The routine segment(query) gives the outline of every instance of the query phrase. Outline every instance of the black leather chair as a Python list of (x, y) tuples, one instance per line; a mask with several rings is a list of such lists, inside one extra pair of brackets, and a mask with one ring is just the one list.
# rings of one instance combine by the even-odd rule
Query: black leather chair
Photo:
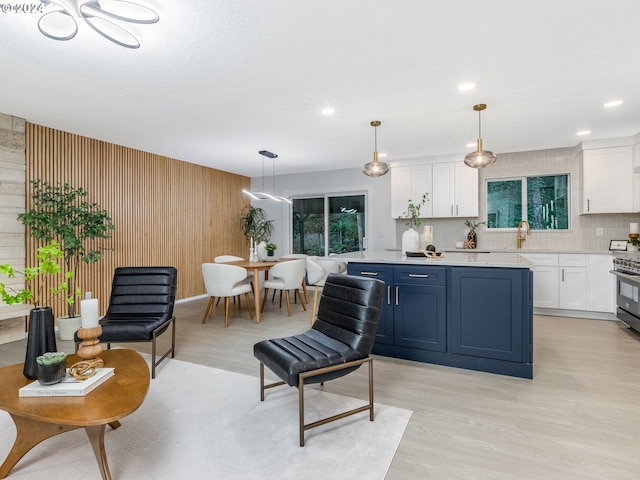
[[(384, 283), (378, 279), (336, 274), (331, 274), (327, 277), (320, 301), (317, 318), (311, 329), (299, 335), (284, 338), (265, 340), (254, 345), (254, 355), (260, 362), (260, 395), (263, 402), (266, 389), (285, 384), (299, 389), (299, 424), (300, 446), (304, 446), (304, 432), (309, 429), (368, 410), (370, 421), (374, 421), (373, 398), (373, 360), (369, 355), (374, 343), (384, 291)], [(304, 385), (323, 382), (341, 377), (357, 369), (364, 363), (369, 364), (369, 404), (308, 424), (304, 421)], [(264, 370), (265, 364), (281, 381), (265, 385)]]
[[(177, 271), (176, 267), (156, 266), (148, 267), (122, 267), (116, 268), (113, 279), (109, 305), (106, 315), (99, 321), (103, 332), (99, 339), (101, 343), (106, 343), (109, 349), (111, 343), (152, 342), (152, 356), (151, 375), (154, 379), (156, 366), (168, 356), (175, 357), (175, 318), (173, 314), (177, 281)], [(156, 339), (170, 327), (171, 325), (171, 347), (156, 361)], [(75, 334), (76, 350), (81, 339)]]

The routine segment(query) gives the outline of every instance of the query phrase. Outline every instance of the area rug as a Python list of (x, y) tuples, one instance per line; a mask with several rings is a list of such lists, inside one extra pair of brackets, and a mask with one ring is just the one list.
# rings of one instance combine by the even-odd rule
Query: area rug
[[(161, 366), (142, 406), (135, 412), (121, 421), (122, 426), (114, 431), (107, 427), (104, 443), (113, 480), (170, 479), (264, 479), (384, 479), (411, 414), (409, 410), (375, 404), (375, 422), (370, 422), (366, 412), (307, 431), (305, 448), (298, 445), (298, 410), (296, 389), (284, 387), (268, 390), (265, 402), (259, 402), (259, 379), (252, 377), (171, 359)], [(80, 480), (100, 478), (98, 466), (84, 430), (77, 430), (51, 438), (32, 449), (13, 469), (8, 478), (15, 479)], [(307, 423), (342, 410), (362, 405), (363, 401), (324, 392), (315, 387), (307, 387), (305, 404)], [(15, 439), (15, 428), (9, 414), (0, 411), (0, 461), (4, 460)]]

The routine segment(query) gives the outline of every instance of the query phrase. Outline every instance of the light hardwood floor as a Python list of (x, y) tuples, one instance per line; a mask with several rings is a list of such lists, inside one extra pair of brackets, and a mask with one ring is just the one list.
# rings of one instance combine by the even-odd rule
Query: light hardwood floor
[[(386, 480), (424, 479), (471, 480), (531, 479), (622, 480), (640, 479), (640, 336), (614, 322), (569, 318), (536, 316), (535, 321), (534, 380), (527, 380), (377, 356), (374, 363), (376, 402), (412, 410), (413, 414), (387, 475)], [(249, 320), (246, 310), (231, 312), (229, 329), (224, 329), (222, 307), (218, 307), (205, 325), (200, 324), (207, 300), (199, 299), (177, 305), (177, 359), (250, 375), (258, 376), (258, 364), (252, 353), (253, 344), (262, 339), (298, 333), (308, 327), (310, 314), (294, 304), (292, 318), (269, 301), (260, 325)], [(360, 371), (324, 385), (326, 391), (365, 399), (367, 390), (365, 371)], [(0, 346), (0, 366), (24, 361), (25, 340)], [(73, 352), (72, 342), (58, 342), (58, 350)], [(133, 344), (133, 348), (149, 352), (146, 344)], [(162, 364), (157, 374), (162, 376)]]

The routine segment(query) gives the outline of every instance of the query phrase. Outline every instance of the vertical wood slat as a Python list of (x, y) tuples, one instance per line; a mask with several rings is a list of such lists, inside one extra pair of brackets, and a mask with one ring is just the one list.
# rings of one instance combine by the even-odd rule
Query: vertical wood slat
[[(100, 301), (100, 312), (106, 311), (114, 268), (121, 266), (170, 265), (178, 268), (177, 299), (205, 294), (201, 273), (201, 263), (212, 261), (216, 255), (225, 254), (245, 256), (248, 247), (239, 227), (240, 212), (248, 202), (241, 194), (241, 189), (250, 187), (250, 178), (44, 127), (27, 123), (26, 134), (27, 209), (31, 208), (31, 180), (42, 179), (54, 184), (67, 182), (74, 187), (83, 187), (88, 193), (87, 202), (97, 203), (109, 213), (116, 228), (112, 240), (104, 244), (111, 248), (97, 264), (81, 265), (78, 282), (83, 292), (91, 291)], [(34, 265), (38, 243), (26, 233), (26, 266)], [(66, 314), (65, 304), (59, 299), (51, 303), (57, 316)]]

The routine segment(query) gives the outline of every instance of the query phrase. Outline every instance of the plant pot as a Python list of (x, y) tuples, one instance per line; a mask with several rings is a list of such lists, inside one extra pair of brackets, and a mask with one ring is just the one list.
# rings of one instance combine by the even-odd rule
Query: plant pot
[(274, 256), (274, 251), (272, 250), (267, 250), (267, 256), (272, 257)]
[(50, 385), (55, 384), (61, 382), (65, 378), (66, 374), (66, 360), (58, 363), (49, 365), (37, 365), (37, 379), (40, 384), (45, 385)]
[(58, 336), (60, 340), (73, 340), (75, 332), (81, 327), (81, 316), (70, 317), (66, 316), (64, 317), (59, 317), (57, 320), (58, 332)]
[(29, 325), (23, 375), (30, 379), (37, 379), (37, 365), (36, 358), (44, 353), (57, 351), (54, 327), (54, 319), (52, 309), (48, 307), (33, 308), (30, 312)]

